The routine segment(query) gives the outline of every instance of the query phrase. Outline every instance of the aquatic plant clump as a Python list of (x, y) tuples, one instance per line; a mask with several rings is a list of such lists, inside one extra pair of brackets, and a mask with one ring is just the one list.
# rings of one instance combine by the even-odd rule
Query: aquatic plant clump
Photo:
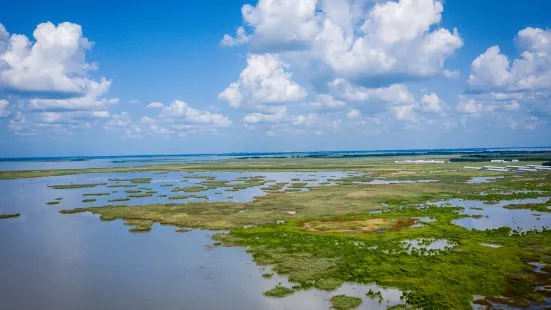
[(60, 203), (60, 201), (49, 201), (51, 202), (46, 202), (47, 205), (56, 205)]
[(278, 298), (284, 297), (290, 295), (294, 293), (294, 290), (283, 286), (278, 286), (264, 293), (265, 296), (274, 297), (280, 297)]
[(4, 219), (15, 218), (19, 217), (21, 215), (18, 213), (14, 213), (16, 214), (0, 214), (0, 219)]
[(172, 192), (200, 192), (208, 190), (208, 188), (200, 186), (191, 186), (187, 187), (182, 187), (184, 188), (176, 187), (170, 191)]
[(99, 186), (106, 185), (106, 183), (96, 183), (92, 184), (70, 184), (54, 185), (48, 186), (49, 188), (56, 189), (69, 189), (86, 188), (90, 188)]
[(354, 309), (358, 307), (362, 304), (362, 299), (358, 297), (354, 297), (343, 295), (338, 295), (334, 296), (330, 299), (332, 306), (333, 309), (340, 310), (345, 310)]

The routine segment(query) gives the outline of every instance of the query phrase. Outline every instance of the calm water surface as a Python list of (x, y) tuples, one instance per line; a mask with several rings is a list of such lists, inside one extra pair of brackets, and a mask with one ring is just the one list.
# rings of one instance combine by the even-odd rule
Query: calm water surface
[[(301, 291), (285, 298), (271, 298), (263, 296), (263, 292), (273, 288), (279, 283), (291, 287), (285, 277), (275, 275), (270, 279), (263, 278), (259, 267), (253, 263), (251, 255), (237, 247), (208, 249), (214, 243), (210, 238), (213, 232), (197, 230), (187, 233), (175, 233), (173, 227), (155, 225), (150, 233), (131, 234), (121, 221), (103, 222), (90, 214), (61, 215), (58, 210), (83, 206), (83, 192), (103, 192), (105, 187), (59, 190), (51, 189), (46, 185), (103, 181), (107, 178), (126, 177), (145, 177), (142, 173), (130, 174), (95, 174), (20, 180), (0, 180), (0, 213), (22, 213), (20, 218), (0, 220), (0, 309), (241, 309), (329, 309), (331, 296), (345, 294), (364, 298), (361, 309), (384, 309), (389, 305), (399, 304), (401, 293), (398, 289), (383, 289), (376, 286), (346, 284), (333, 293), (315, 290)], [(137, 186), (169, 191), (170, 187), (160, 187), (160, 183), (171, 179), (182, 180), (180, 172), (178, 176), (153, 174), (154, 182)], [(312, 173), (267, 173), (265, 178), (286, 181), (292, 178), (313, 179)], [(261, 189), (254, 188), (229, 193), (241, 201), (251, 200)], [(385, 300), (381, 303), (364, 295), (369, 289), (380, 290)], [(235, 179), (243, 174), (218, 174), (217, 178)], [(59, 197), (64, 198), (59, 205), (49, 206), (44, 203)], [(135, 198), (135, 204), (150, 203), (147, 198)], [(320, 173), (319, 178), (330, 178), (338, 173)], [(208, 196), (214, 200), (223, 198), (209, 192)], [(113, 189), (123, 193), (125, 188)], [(190, 179), (188, 183), (201, 180)]]

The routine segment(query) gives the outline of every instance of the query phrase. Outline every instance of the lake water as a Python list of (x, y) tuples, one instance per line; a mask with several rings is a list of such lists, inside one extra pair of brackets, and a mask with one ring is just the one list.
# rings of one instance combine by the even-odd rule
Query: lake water
[(234, 158), (236, 156), (201, 155), (165, 156), (155, 155), (157, 156), (132, 156), (126, 157), (122, 156), (106, 157), (92, 157), (70, 158), (52, 158), (20, 159), (0, 160), (0, 170), (35, 170), (58, 169), (76, 169), (99, 168), (130, 167), (139, 166), (154, 165), (173, 164), (191, 162), (206, 162), (210, 161)]
[[(263, 278), (260, 269), (243, 248), (208, 247), (214, 243), (210, 238), (214, 232), (196, 230), (186, 233), (174, 233), (175, 227), (155, 225), (150, 233), (131, 234), (121, 221), (103, 222), (90, 213), (66, 215), (58, 214), (59, 210), (83, 206), (83, 192), (103, 192), (105, 187), (58, 190), (46, 187), (55, 184), (105, 182), (106, 178), (153, 177), (155, 182), (137, 185), (170, 192), (171, 187), (159, 187), (162, 183), (171, 179), (180, 180), (185, 173), (169, 174), (136, 173), (132, 174), (92, 174), (19, 180), (0, 180), (0, 213), (22, 213), (20, 218), (0, 220), (0, 309), (240, 309), (330, 309), (330, 297), (340, 294), (360, 297), (364, 300), (361, 309), (381, 309), (400, 303), (401, 291), (391, 288), (383, 289), (374, 285), (345, 284), (336, 291), (327, 292), (314, 289), (299, 292), (284, 298), (265, 297), (262, 293), (280, 284), (292, 287), (285, 277), (275, 275), (270, 279)], [(279, 180), (329, 178), (342, 175), (332, 172), (314, 176), (310, 173), (277, 173), (263, 174), (268, 179)], [(229, 193), (241, 201), (246, 201), (263, 191), (258, 188)], [(380, 304), (378, 300), (366, 298), (365, 293), (370, 289), (381, 291), (385, 300)], [(219, 179), (234, 179), (248, 174), (216, 174)], [(125, 203), (150, 203), (149, 198), (137, 198)], [(60, 204), (51, 206), (44, 204), (58, 197), (64, 198)], [(225, 198), (209, 194), (212, 200)], [(202, 181), (190, 178), (188, 183)], [(123, 192), (126, 188), (117, 188), (118, 193)]]
[(491, 204), (476, 200), (453, 199), (446, 201), (440, 201), (432, 204), (441, 206), (448, 205), (465, 208), (462, 213), (473, 217), (466, 217), (458, 220), (454, 220), (453, 223), (467, 228), (480, 230), (493, 229), (505, 226), (525, 231), (534, 229), (541, 230), (545, 227), (551, 228), (551, 213), (547, 212), (539, 212), (526, 209), (507, 209), (502, 207), (510, 204), (514, 205), (532, 203), (540, 204), (545, 203), (551, 199), (547, 197), (533, 198), (513, 200), (504, 200)]

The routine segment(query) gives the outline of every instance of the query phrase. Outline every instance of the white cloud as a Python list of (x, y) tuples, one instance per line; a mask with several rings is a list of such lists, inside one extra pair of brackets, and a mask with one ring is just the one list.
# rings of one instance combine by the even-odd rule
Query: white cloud
[(316, 123), (318, 119), (316, 114), (310, 113), (311, 114), (303, 115), (298, 115), (294, 116), (293, 123), (295, 125), (299, 125), (310, 126)]
[(225, 34), (223, 38), (220, 43), (223, 46), (230, 46), (241, 45), (246, 43), (250, 40), (245, 30), (241, 25), (237, 30), (236, 32), (236, 36), (235, 38), (230, 36), (230, 35)]
[(286, 111), (287, 113), (287, 108), (284, 106), (277, 106), (273, 113), (260, 113), (256, 112), (247, 114), (244, 118), (244, 122), (249, 124), (264, 123), (281, 123), (286, 121), (288, 117)]
[(46, 99), (38, 98), (29, 100), (29, 105), (30, 109), (35, 110), (47, 111), (50, 110), (100, 110), (105, 109), (110, 105), (119, 103), (119, 98), (101, 99), (97, 98), (108, 92), (111, 82), (103, 79), (99, 83), (95, 82), (91, 82), (89, 92), (84, 96), (65, 99)]
[[(8, 100), (2, 99), (0, 99), (0, 118), (6, 117), (9, 116), (10, 112), (6, 110), (7, 105), (9, 104)], [(0, 27), (0, 33), (2, 29)]]
[(426, 112), (438, 113), (442, 112), (444, 103), (443, 102), (435, 93), (432, 93), (428, 95), (424, 95), (421, 99), (421, 103), (419, 106), (419, 110)]
[(153, 130), (154, 133), (161, 135), (172, 135), (176, 133), (174, 130), (168, 129), (164, 127), (159, 126), (154, 124), (150, 124), (149, 126), (151, 130)]
[(345, 107), (346, 103), (340, 100), (336, 99), (332, 96), (327, 94), (318, 94), (316, 97), (317, 100), (309, 103), (310, 106), (319, 109), (331, 111), (329, 110), (339, 110)]
[(317, 2), (316, 0), (260, 0), (256, 6), (243, 5), (242, 14), (246, 25), (252, 29), (252, 33), (248, 36), (243, 29), (241, 37), (247, 37), (239, 43), (250, 43), (253, 50), (268, 51), (274, 53), (301, 50), (301, 53), (286, 54), (287, 57), (300, 57), (295, 62), (313, 61), (321, 62), (314, 67), (326, 66), (339, 77), (343, 77), (365, 84), (388, 84), (413, 78), (425, 77), (441, 74), (453, 76), (453, 71), (444, 69), (444, 61), (464, 44), (456, 30), (451, 31), (437, 26), (442, 19), (443, 6), (440, 0), (408, 0), (377, 2), (367, 11), (364, 4), (357, 1), (334, 0)]
[(145, 107), (147, 108), (163, 108), (164, 106), (165, 105), (160, 102), (152, 102)]
[[(49, 22), (38, 25), (33, 33), (35, 42), (31, 42), (25, 35), (12, 34), (6, 46), (0, 48), (0, 63), (4, 63), (0, 68), (0, 87), (20, 93), (28, 93), (44, 95), (65, 96), (73, 97), (85, 95), (94, 89), (99, 83), (89, 78), (86, 73), (97, 69), (97, 64), (87, 62), (85, 52), (91, 48), (93, 43), (83, 36), (81, 26), (67, 22), (56, 25)], [(0, 37), (6, 37), (7, 32), (1, 26)]]
[(216, 113), (212, 113), (208, 111), (201, 111), (190, 107), (186, 102), (179, 100), (174, 100), (170, 106), (163, 108), (160, 114), (160, 118), (175, 121), (179, 121), (192, 123), (197, 124), (206, 124), (217, 127), (226, 127), (230, 126), (232, 122), (225, 116), (221, 114)]
[(131, 125), (132, 121), (130, 117), (127, 112), (121, 112), (123, 113), (113, 115), (111, 120), (107, 122), (104, 126), (105, 128), (120, 127), (127, 127)]
[(61, 124), (68, 123), (73, 124), (80, 123), (80, 121), (85, 120), (99, 119), (108, 118), (110, 115), (108, 111), (71, 111), (67, 112), (44, 112), (40, 113), (41, 121), (45, 123), (56, 123)]
[(412, 121), (416, 120), (416, 115), (414, 111), (414, 106), (412, 105), (406, 105), (402, 106), (398, 106), (392, 107), (392, 112), (393, 110), (396, 119), (399, 120), (403, 120)]
[(270, 54), (260, 55), (252, 54), (247, 57), (247, 67), (241, 72), (239, 80), (233, 83), (217, 96), (222, 100), (227, 101), (231, 107), (238, 107), (243, 104), (252, 105), (279, 104), (303, 100), (307, 94), (306, 90), (292, 80), (292, 74), (283, 70), (288, 66), (281, 62), (277, 56)]
[(361, 112), (359, 110), (355, 109), (350, 109), (348, 113), (347, 112), (347, 117), (350, 119), (356, 119), (361, 116)]
[(137, 125), (135, 124), (131, 124), (125, 131), (123, 137), (125, 139), (138, 139), (142, 137), (141, 133), (142, 133), (143, 130)]
[(147, 116), (143, 116), (140, 121), (145, 124), (154, 124), (155, 122), (155, 120), (154, 119)]
[[(245, 4), (241, 10), (244, 21), (248, 26), (254, 29), (253, 33), (249, 38), (243, 29), (241, 36), (238, 28), (237, 38), (231, 42), (239, 41), (240, 44), (250, 41), (258, 49), (297, 49), (302, 48), (312, 40), (313, 40), (319, 31), (319, 27), (315, 17), (316, 4), (317, 0), (260, 0), (256, 6)], [(245, 37), (248, 40), (240, 39)]]
[(330, 93), (334, 95), (334, 96), (343, 100), (350, 101), (394, 104), (410, 104), (414, 102), (413, 94), (410, 93), (407, 86), (403, 84), (396, 84), (381, 88), (368, 88), (354, 85), (343, 79), (336, 79), (329, 84)]
[(516, 43), (521, 55), (520, 57), (511, 62), (507, 56), (501, 53), (499, 46), (492, 46), (474, 60), (471, 65), (471, 72), (467, 84), (468, 90), (472, 92), (517, 92), (547, 90), (551, 90), (551, 45), (550, 41), (551, 35), (551, 30), (544, 30), (537, 28), (527, 28), (519, 31), (516, 39)]
[(460, 77), (460, 73), (459, 70), (450, 70), (444, 69), (442, 72), (443, 75), (448, 78), (458, 78)]

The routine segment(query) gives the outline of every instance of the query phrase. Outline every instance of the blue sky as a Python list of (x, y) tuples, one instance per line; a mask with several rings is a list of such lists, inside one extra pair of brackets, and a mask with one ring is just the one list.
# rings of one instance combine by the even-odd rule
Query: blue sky
[(196, 2), (97, 1), (87, 6), (70, 1), (24, 3), (8, 0), (0, 14), (0, 156), (38, 156), (329, 150), (523, 146), (549, 146), (551, 107), (551, 29), (551, 1), (402, 0), (398, 1), (344, 0), (277, 0)]

